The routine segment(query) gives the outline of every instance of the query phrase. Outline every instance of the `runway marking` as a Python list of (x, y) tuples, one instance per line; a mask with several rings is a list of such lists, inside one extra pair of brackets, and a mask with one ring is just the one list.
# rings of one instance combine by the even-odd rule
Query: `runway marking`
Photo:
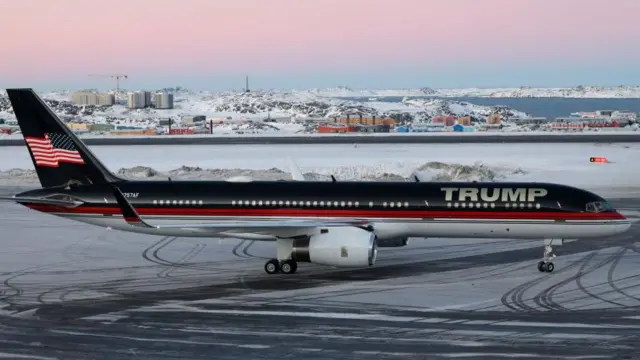
[[(539, 358), (543, 358), (546, 356), (541, 354), (521, 353), (438, 353), (437, 356), (453, 358), (472, 357), (484, 357), (482, 358), (491, 357), (514, 358), (528, 358), (532, 357)], [(562, 356), (561, 359), (608, 359), (612, 358), (611, 356), (597, 355), (587, 355), (585, 356)]]
[(538, 358), (543, 356), (538, 354), (524, 353), (465, 353), (436, 353), (437, 356), (453, 358), (472, 357), (495, 357), (512, 358), (529, 357), (533, 357)]
[[(450, 335), (468, 336), (484, 338), (491, 337), (497, 337), (503, 339), (507, 336), (520, 336), (521, 332), (509, 330), (485, 330), (447, 330)], [(576, 333), (554, 332), (549, 334), (540, 334), (535, 336), (548, 337), (555, 339), (586, 339), (611, 340), (619, 338), (621, 336), (615, 335)], [(471, 325), (473, 321), (469, 321), (464, 323), (467, 325)], [(496, 322), (493, 321), (486, 321), (492, 325)]]
[[(299, 312), (251, 310), (228, 310), (195, 308), (187, 305), (177, 304), (170, 304), (146, 308), (131, 309), (132, 312), (189, 312), (213, 314), (236, 315), (282, 316), (330, 319), (366, 320), (373, 321), (400, 322), (429, 322), (430, 318), (373, 314), (317, 312)], [(542, 327), (559, 327), (582, 328), (637, 328), (637, 325), (598, 324), (598, 325), (575, 323), (558, 323), (536, 322), (512, 321), (499, 321), (492, 324), (494, 326), (519, 326)], [(436, 320), (442, 320), (440, 317)]]
[(147, 308), (141, 308), (130, 310), (136, 312), (191, 312), (215, 314), (236, 315), (251, 315), (274, 316), (282, 316), (301, 317), (341, 319), (358, 320), (390, 321), (391, 322), (412, 322), (424, 319), (420, 317), (410, 317), (370, 314), (344, 313), (335, 313), (289, 312), (281, 311), (239, 310), (223, 310), (203, 309), (191, 307), (187, 305), (182, 305), (177, 304), (173, 305), (159, 306)]
[(592, 324), (570, 323), (559, 323), (537, 322), (511, 321), (501, 321), (493, 324), (493, 325), (504, 326), (525, 326), (548, 327), (559, 327), (582, 328), (637, 328), (637, 325), (627, 325), (605, 324), (594, 325)]
[(18, 359), (16, 358), (25, 359), (48, 360), (58, 360), (58, 358), (48, 357), (38, 356), (24, 355), (12, 353), (0, 352), (0, 358), (9, 358)]
[[(187, 327), (178, 329), (177, 331), (193, 333), (211, 334), (236, 335), (263, 336), (290, 337), (304, 337), (330, 339), (348, 339), (353, 340), (360, 339), (364, 339), (368, 341), (386, 341), (389, 337), (374, 337), (367, 335), (359, 336), (355, 335), (337, 334), (300, 333), (280, 332), (256, 331), (227, 329), (229, 328), (218, 329), (200, 328)], [(422, 336), (412, 337), (404, 337), (396, 339), (393, 341), (410, 342), (416, 342), (423, 343), (427, 342), (436, 343), (443, 343), (465, 347), (482, 347), (494, 345), (494, 343), (473, 341), (466, 341), (448, 340), (425, 338)], [(173, 331), (173, 328), (163, 328), (163, 330)], [(440, 331), (440, 328), (435, 331)]]
[[(431, 311), (436, 312), (450, 310), (465, 308), (488, 303), (495, 302), (499, 302), (499, 299), (488, 299), (488, 300), (466, 303), (462, 304), (445, 306), (439, 307), (431, 307), (424, 309), (420, 311), (429, 312)], [(445, 284), (441, 284), (444, 285), (454, 285), (454, 283), (447, 283)]]
[(129, 316), (127, 315), (115, 313), (107, 313), (103, 314), (100, 314), (92, 316), (81, 318), (79, 318), (83, 320), (96, 321), (100, 321), (104, 323), (109, 323), (119, 321), (119, 320), (129, 318)]
[(71, 331), (53, 329), (49, 332), (60, 334), (78, 336), (100, 337), (105, 338), (110, 338), (130, 340), (145, 342), (163, 343), (162, 342), (183, 344), (198, 345), (207, 345), (222, 346), (257, 349), (267, 349), (272, 347), (270, 345), (256, 344), (249, 344), (245, 343), (241, 344), (228, 343), (224, 342), (210, 342), (186, 340), (163, 338), (152, 338), (136, 337), (120, 335), (112, 335)]
[(352, 351), (352, 354), (366, 355), (387, 356), (396, 356), (400, 357), (415, 356), (421, 356), (425, 354), (423, 353), (416, 353), (400, 352), (396, 352), (374, 351)]

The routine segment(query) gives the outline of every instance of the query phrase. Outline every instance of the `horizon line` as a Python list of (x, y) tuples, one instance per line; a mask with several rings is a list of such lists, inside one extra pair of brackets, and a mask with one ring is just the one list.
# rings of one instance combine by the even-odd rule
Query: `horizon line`
[[(550, 86), (546, 87), (522, 85), (520, 86), (484, 86), (462, 87), (430, 87), (426, 86), (420, 87), (410, 87), (368, 88), (370, 87), (363, 88), (351, 87), (343, 85), (339, 85), (332, 87), (281, 88), (262, 88), (250, 89), (250, 92), (289, 91), (301, 91), (306, 92), (310, 91), (335, 90), (351, 91), (355, 92), (360, 91), (385, 91), (418, 90), (428, 89), (437, 91), (441, 90), (468, 90), (472, 89), (485, 90), (510, 89), (575, 89), (581, 87), (590, 88), (611, 89), (628, 87), (631, 88), (640, 88), (640, 84), (624, 84), (609, 86), (583, 84), (585, 85), (565, 86)], [(245, 92), (245, 88), (239, 88), (223, 90), (209, 90), (196, 87), (191, 87), (176, 85), (176, 86), (132, 88), (138, 90), (130, 90), (130, 87), (120, 87), (120, 92), (151, 91), (166, 89), (177, 89), (194, 91), (220, 93), (229, 92)], [(47, 90), (43, 92), (76, 91), (81, 91), (85, 90), (90, 91), (94, 90), (98, 91), (104, 89), (111, 91), (115, 90), (115, 87), (70, 87), (68, 88), (59, 88), (52, 90)], [(14, 87), (0, 88), (3, 91), (7, 89), (32, 89), (35, 91), (42, 91), (37, 89), (38, 87), (23, 87)]]

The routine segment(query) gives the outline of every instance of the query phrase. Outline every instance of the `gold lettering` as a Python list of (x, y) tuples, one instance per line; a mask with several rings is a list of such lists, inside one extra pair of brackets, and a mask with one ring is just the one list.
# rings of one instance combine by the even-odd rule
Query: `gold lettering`
[[(494, 202), (498, 200), (500, 196), (500, 189), (498, 188), (489, 189), (487, 188), (482, 188), (480, 194), (482, 201), (487, 202)], [(489, 195), (489, 190), (493, 190), (491, 195)]]
[(514, 189), (510, 188), (505, 188), (503, 189), (502, 190), (502, 196), (501, 200), (504, 202), (523, 202), (526, 200), (527, 194), (527, 189), (523, 188), (518, 188)]
[(535, 202), (537, 197), (543, 197), (547, 195), (548, 193), (549, 192), (545, 189), (541, 188), (530, 188), (528, 192), (528, 197), (527, 201), (531, 202)]
[(445, 201), (449, 202), (452, 201), (453, 201), (453, 193), (459, 190), (457, 189), (459, 188), (451, 187), (447, 187), (443, 188), (440, 188), (442, 189), (440, 190), (445, 192)]
[(459, 193), (459, 201), (463, 202), (468, 201), (474, 202), (478, 202), (478, 195), (479, 189), (475, 188), (460, 188)]

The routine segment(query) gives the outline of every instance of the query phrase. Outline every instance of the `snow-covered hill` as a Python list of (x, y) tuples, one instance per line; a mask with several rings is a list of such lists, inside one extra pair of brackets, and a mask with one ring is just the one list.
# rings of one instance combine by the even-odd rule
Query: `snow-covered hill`
[[(108, 106), (80, 106), (71, 104), (69, 100), (71, 96), (70, 92), (43, 93), (42, 96), (55, 112), (68, 120), (96, 123), (135, 124), (150, 126), (156, 124), (158, 119), (169, 118), (179, 119), (183, 115), (204, 115), (210, 117), (238, 119), (262, 120), (268, 117), (275, 118), (288, 118), (293, 122), (307, 118), (330, 118), (361, 114), (365, 116), (375, 115), (379, 117), (389, 116), (403, 122), (420, 121), (435, 115), (451, 115), (462, 116), (469, 115), (479, 121), (484, 121), (490, 114), (501, 113), (505, 118), (514, 117), (525, 117), (529, 115), (513, 109), (497, 106), (493, 107), (476, 105), (471, 103), (441, 99), (416, 99), (406, 98), (399, 102), (386, 102), (370, 101), (365, 103), (340, 99), (319, 95), (312, 92), (303, 93), (278, 91), (239, 93), (221, 92), (223, 93), (195, 92), (182, 89), (174, 90), (175, 109), (168, 110), (144, 109), (129, 109), (122, 105)], [(5, 92), (0, 92), (0, 118), (13, 118), (11, 106)]]
[(410, 96), (459, 97), (477, 97), (510, 98), (537, 97), (536, 98), (550, 97), (573, 98), (640, 98), (640, 86), (625, 86), (609, 87), (587, 86), (579, 86), (571, 88), (534, 88), (530, 87), (508, 88), (477, 88), (455, 89), (432, 89), (428, 88), (414, 89), (395, 89), (367, 90), (357, 90), (346, 87), (341, 87), (322, 89), (299, 90), (295, 92), (303, 94), (312, 94), (329, 97), (399, 97)]

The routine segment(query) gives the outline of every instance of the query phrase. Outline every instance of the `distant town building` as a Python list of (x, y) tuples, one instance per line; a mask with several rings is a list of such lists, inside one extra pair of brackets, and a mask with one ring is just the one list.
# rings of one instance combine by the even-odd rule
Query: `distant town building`
[(188, 115), (182, 117), (182, 123), (186, 126), (191, 126), (200, 125), (204, 122), (206, 121), (206, 116), (202, 115)]
[[(471, 124), (471, 117), (469, 116), (465, 116), (457, 119), (457, 124), (459, 124), (465, 126), (470, 126)], [(499, 115), (492, 115), (488, 117), (487, 122), (487, 123), (492, 124), (499, 124), (501, 119)], [(455, 126), (456, 124), (452, 125)]]
[(167, 93), (156, 93), (155, 96), (155, 108), (160, 109), (172, 109), (173, 107), (173, 102), (174, 98), (173, 94)]
[(546, 124), (554, 120), (544, 117), (528, 117), (524, 118), (512, 118), (511, 121), (518, 125), (541, 125)]
[(78, 105), (115, 105), (115, 97), (113, 94), (90, 92), (76, 92), (72, 94), (72, 103)]
[(132, 109), (143, 108), (147, 107), (151, 105), (151, 93), (147, 91), (138, 91), (136, 92), (132, 92), (128, 93), (128, 99), (127, 106)]
[(163, 127), (172, 126), (175, 122), (173, 119), (169, 118), (162, 118), (158, 119), (158, 126)]
[(145, 107), (150, 107), (152, 103), (152, 96), (151, 92), (147, 91), (143, 91), (142, 93), (144, 94), (144, 99)]
[(116, 102), (115, 96), (116, 95), (112, 94), (100, 93), (102, 94), (98, 94), (98, 105), (107, 105), (111, 106), (115, 104)]
[(89, 127), (89, 131), (92, 132), (105, 132), (109, 131), (114, 130), (115, 126), (113, 124), (101, 123), (97, 123), (95, 124), (90, 124)]

